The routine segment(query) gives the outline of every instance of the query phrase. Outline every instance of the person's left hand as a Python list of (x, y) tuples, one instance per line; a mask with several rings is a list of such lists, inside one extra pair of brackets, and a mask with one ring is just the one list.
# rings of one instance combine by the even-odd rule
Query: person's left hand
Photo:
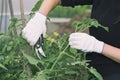
[(97, 40), (96, 38), (85, 33), (72, 33), (69, 38), (69, 45), (73, 48), (77, 48), (75, 49), (81, 50), (85, 52), (93, 52), (102, 53), (104, 46), (104, 42)]

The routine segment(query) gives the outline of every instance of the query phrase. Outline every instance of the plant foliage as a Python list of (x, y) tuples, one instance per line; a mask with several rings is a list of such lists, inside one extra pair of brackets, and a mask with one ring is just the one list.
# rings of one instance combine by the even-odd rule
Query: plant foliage
[[(1, 67), (0, 74), (0, 79), (3, 80), (103, 80), (102, 76), (97, 72), (95, 68), (89, 66), (89, 60), (86, 60), (86, 53), (77, 50), (72, 48), (68, 45), (68, 40), (69, 36), (68, 34), (60, 35), (59, 33), (55, 32), (54, 31), (53, 35), (46, 35), (44, 43), (43, 50), (45, 51), (46, 57), (40, 56), (40, 59), (36, 57), (35, 51), (33, 46), (29, 46), (29, 45), (26, 40), (22, 38), (22, 31), (23, 27), (20, 23), (20, 20), (17, 18), (13, 18), (10, 22), (8, 34), (0, 33), (0, 69)], [(86, 18), (81, 22), (74, 22), (73, 25), (76, 31), (77, 32), (81, 32), (90, 27), (93, 26), (97, 27), (100, 26), (105, 29), (107, 30), (108, 29), (99, 24), (96, 20), (87, 18)], [(37, 8), (33, 8), (33, 11), (36, 11), (38, 9), (38, 6), (36, 6)], [(38, 5), (40, 2), (39, 0)]]
[[(40, 56), (40, 60), (36, 57), (34, 47), (29, 46), (29, 45), (26, 40), (23, 39), (21, 35), (22, 25), (19, 24), (19, 20), (17, 18), (13, 18), (10, 23), (9, 30), (8, 34), (7, 35), (3, 33), (0, 34), (0, 65), (1, 69), (0, 74), (0, 78), (3, 80), (46, 80), (86, 80), (90, 79), (99, 80), (103, 80), (102, 76), (92, 67), (89, 67), (89, 60), (86, 60), (86, 53), (82, 52), (83, 51), (78, 51), (75, 49), (69, 47), (68, 43), (68, 39), (69, 35), (68, 34), (60, 35), (56, 32), (55, 31), (53, 35), (46, 35), (43, 48), (45, 52), (46, 56), (47, 57)], [(76, 31), (80, 31), (87, 27), (84, 27), (83, 29), (83, 24), (87, 26), (89, 28), (90, 25), (100, 26), (99, 25), (95, 20), (90, 19), (86, 19), (89, 21), (84, 20), (83, 22), (76, 22), (72, 24), (76, 27)], [(17, 33), (16, 35), (15, 33), (15, 29)]]

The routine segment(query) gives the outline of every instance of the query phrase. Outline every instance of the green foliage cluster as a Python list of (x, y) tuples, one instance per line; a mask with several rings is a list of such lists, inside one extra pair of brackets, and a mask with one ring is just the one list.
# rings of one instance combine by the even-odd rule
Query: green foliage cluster
[[(34, 47), (30, 46), (29, 45), (26, 40), (23, 39), (21, 35), (22, 25), (19, 24), (19, 20), (16, 18), (12, 18), (11, 21), (9, 28), (9, 31), (7, 35), (3, 33), (0, 34), (0, 69), (1, 67), (0, 76), (1, 80), (89, 80), (87, 79), (94, 80), (103, 80), (102, 76), (92, 67), (89, 67), (89, 60), (86, 60), (86, 53), (85, 53), (69, 47), (68, 43), (68, 39), (69, 35), (68, 34), (60, 35), (57, 33), (53, 35), (49, 36), (48, 34), (45, 38), (45, 42), (43, 48), (47, 57), (40, 56), (41, 58), (39, 59), (36, 57)], [(86, 26), (95, 25), (95, 26), (99, 26), (99, 25), (95, 20), (90, 19), (86, 19), (82, 22), (77, 22), (73, 23), (77, 31), (81, 31), (83, 29), (83, 25), (80, 25), (86, 22), (86, 20), (89, 20), (89, 24), (86, 24)], [(85, 25), (84, 28), (86, 28)]]
[[(83, 13), (88, 10), (90, 10), (92, 6), (88, 5), (80, 6), (75, 6), (74, 8), (72, 7), (64, 7), (60, 5), (58, 6), (53, 10), (50, 12), (48, 16), (51, 17), (59, 17), (70, 18), (75, 16), (81, 13)], [(36, 12), (39, 8), (41, 3), (42, 3), (43, 0), (39, 0), (35, 5), (32, 10), (32, 13)]]
[[(52, 34), (54, 35), (47, 35), (45, 38), (43, 49), (45, 51), (46, 57), (40, 56), (40, 59), (36, 57), (35, 51), (33, 46), (29, 46), (29, 45), (25, 39), (23, 39), (21, 34), (22, 34), (23, 25), (20, 24), (20, 20), (17, 18), (12, 18), (10, 22), (8, 34), (0, 33), (0, 77), (1, 80), (103, 80), (102, 76), (97, 72), (95, 68), (89, 66), (89, 60), (86, 60), (86, 53), (77, 50), (69, 47), (68, 43), (68, 39), (69, 35), (68, 34), (60, 35), (57, 33)], [(75, 28), (76, 32), (81, 32), (85, 30), (87, 28), (91, 27), (92, 25), (96, 27), (100, 26), (105, 29), (106, 29), (95, 20), (93, 19), (86, 18), (81, 22), (77, 22), (79, 21), (74, 22), (73, 25)], [(33, 9), (33, 11), (39, 10), (38, 9), (38, 4), (42, 3), (40, 1), (38, 2)]]
[(88, 10), (90, 10), (91, 6), (89, 5), (86, 5), (82, 6), (77, 6), (73, 8), (71, 7), (67, 7), (57, 6), (53, 11), (52, 10), (48, 16), (51, 17), (58, 17), (71, 18), (81, 13), (81, 14)]

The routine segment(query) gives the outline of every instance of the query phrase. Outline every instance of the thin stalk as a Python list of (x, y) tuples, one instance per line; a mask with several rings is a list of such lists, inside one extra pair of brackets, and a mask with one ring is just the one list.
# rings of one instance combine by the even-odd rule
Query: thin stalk
[[(26, 25), (25, 21), (24, 10), (23, 0), (20, 0), (20, 9), (21, 13), (22, 25), (25, 26)], [(30, 65), (27, 65), (27, 72), (28, 78), (31, 78), (31, 73), (30, 75), (31, 71)], [(26, 48), (27, 53), (26, 51), (26, 54), (28, 54), (30, 53), (30, 49), (28, 45)]]
[(5, 33), (7, 33), (7, 18), (8, 6), (8, 2), (9, 1), (5, 0), (5, 14), (6, 12), (5, 19)]
[[(31, 69), (29, 64), (26, 66), (28, 78), (31, 78)], [(30, 49), (29, 46), (26, 46), (26, 54), (29, 54), (30, 53)]]
[(66, 41), (64, 41), (61, 46), (61, 49), (63, 47)]
[(31, 74), (30, 70), (31, 70), (29, 65), (26, 66), (28, 78), (30, 79), (31, 78)]
[(56, 60), (52, 66), (50, 70), (50, 71), (53, 70), (54, 67), (58, 61), (65, 52), (65, 50), (69, 47), (69, 43), (62, 52), (61, 51)]
[[(14, 18), (14, 13), (12, 4), (12, 0), (8, 0), (9, 2), (8, 1), (9, 5), (9, 6), (11, 18)], [(17, 35), (17, 31), (15, 26), (14, 30), (13, 30), (15, 35)]]
[(14, 12), (13, 10), (12, 1), (11, 0), (8, 0), (9, 2), (8, 1), (9, 5), (11, 18), (15, 17), (14, 16)]
[(21, 13), (22, 25), (25, 26), (26, 25), (25, 21), (24, 10), (23, 0), (20, 0), (20, 9)]
[(77, 32), (77, 28), (75, 28), (75, 32)]
[(3, 17), (4, 5), (4, 0), (2, 0), (1, 5), (1, 13), (0, 17), (1, 15), (0, 20), (0, 30), (1, 32), (2, 24), (3, 19), (2, 21)]
[(72, 58), (75, 59), (75, 57), (70, 55), (69, 54), (65, 52), (65, 56), (66, 54), (67, 56)]
[(34, 65), (39, 69), (37, 70), (41, 71), (41, 69), (38, 65)]
[(81, 31), (83, 32), (89, 28), (87, 27), (86, 27)]
[(83, 26), (79, 29), (80, 32), (84, 32), (83, 31), (85, 27)]
[(54, 67), (60, 58), (61, 56), (64, 52), (61, 52), (52, 66), (50, 70), (50, 71), (53, 70)]

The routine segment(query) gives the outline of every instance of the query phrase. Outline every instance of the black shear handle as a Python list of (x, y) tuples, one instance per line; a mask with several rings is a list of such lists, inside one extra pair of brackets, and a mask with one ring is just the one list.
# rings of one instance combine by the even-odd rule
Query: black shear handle
[(44, 40), (43, 35), (42, 33), (35, 45), (36, 48), (39, 48), (43, 46)]

